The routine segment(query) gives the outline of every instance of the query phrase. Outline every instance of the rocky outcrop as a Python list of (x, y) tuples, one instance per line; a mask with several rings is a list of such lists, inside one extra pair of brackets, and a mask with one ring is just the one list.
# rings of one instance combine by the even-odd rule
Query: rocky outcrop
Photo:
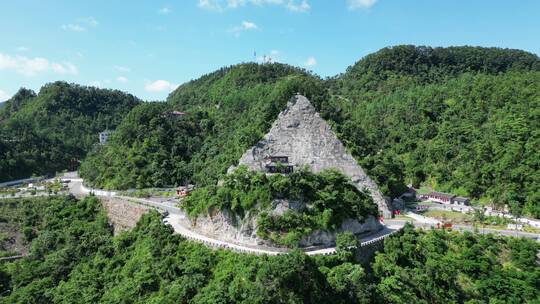
[[(200, 216), (191, 222), (191, 228), (201, 234), (223, 241), (250, 246), (266, 246), (273, 247), (276, 246), (269, 241), (261, 239), (256, 235), (257, 227), (256, 215), (252, 216), (248, 215), (242, 219), (226, 210), (223, 210)], [(376, 232), (384, 228), (374, 216), (370, 216), (362, 223), (355, 219), (348, 219), (343, 222), (340, 228), (335, 231), (316, 230), (300, 239), (299, 247), (325, 247), (335, 245), (336, 235), (341, 232), (348, 231), (356, 235), (360, 235)]]
[(192, 229), (204, 235), (224, 241), (251, 246), (255, 246), (267, 243), (256, 236), (256, 217), (254, 216), (246, 215), (243, 219), (238, 216), (233, 214), (227, 210), (223, 209), (224, 210), (210, 212), (209, 214), (201, 215), (191, 222)]
[[(356, 187), (361, 191), (368, 190), (373, 200), (382, 214), (386, 217), (391, 216), (387, 203), (381, 194), (377, 186), (368, 176), (342, 144), (326, 122), (321, 118), (307, 98), (296, 94), (288, 104), (286, 109), (280, 113), (268, 134), (258, 143), (253, 147), (246, 151), (239, 161), (239, 165), (246, 165), (250, 170), (272, 172), (279, 170), (288, 170), (307, 165), (313, 172), (319, 172), (325, 169), (336, 169), (349, 176)], [(215, 210), (209, 214), (201, 215), (191, 222), (192, 228), (202, 234), (225, 241), (251, 246), (272, 245), (268, 242), (257, 237), (257, 214), (247, 214), (242, 218), (226, 210)], [(374, 216), (370, 216), (363, 222), (353, 219), (345, 220), (336, 231), (317, 230), (302, 238), (299, 245), (303, 247), (322, 246), (330, 246), (335, 244), (336, 234), (347, 230), (357, 235), (379, 231), (383, 227)], [(300, 212), (309, 207), (304, 203), (282, 199), (273, 201), (271, 210), (267, 210), (271, 215), (279, 216), (289, 211)], [(232, 172), (236, 167), (232, 166), (228, 172)]]
[[(316, 110), (306, 97), (297, 94), (289, 102), (286, 109), (279, 114), (278, 118), (273, 124), (271, 129), (260, 142), (245, 152), (239, 161), (239, 165), (245, 165), (253, 170), (265, 171), (269, 156), (281, 156), (288, 157), (288, 162), (295, 167), (306, 165), (316, 172), (326, 169), (333, 168), (338, 170), (350, 177), (359, 190), (367, 189), (383, 216), (392, 217), (388, 204), (381, 194), (379, 188), (357, 163), (350, 153), (349, 154), (345, 148), (326, 122), (320, 117)], [(235, 170), (232, 166), (229, 171)]]
[(140, 218), (150, 210), (150, 207), (148, 207), (128, 202), (124, 200), (117, 198), (99, 198), (106, 212), (107, 217), (109, 222), (113, 227), (113, 231), (114, 235), (116, 235), (123, 231), (130, 230), (135, 227)]
[(346, 231), (351, 232), (356, 235), (358, 235), (376, 232), (383, 228), (380, 222), (373, 216), (370, 216), (362, 223), (355, 219), (348, 219), (343, 222), (341, 226), (337, 231), (333, 232), (321, 230), (317, 230), (308, 235), (303, 237), (300, 242), (300, 247), (321, 246), (327, 246), (335, 244), (336, 238), (337, 233), (345, 232)]

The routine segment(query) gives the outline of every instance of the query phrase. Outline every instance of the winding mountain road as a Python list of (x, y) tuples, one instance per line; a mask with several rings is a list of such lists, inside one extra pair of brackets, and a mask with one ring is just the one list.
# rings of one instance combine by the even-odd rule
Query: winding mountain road
[[(169, 213), (164, 219), (164, 223), (169, 224), (174, 230), (178, 234), (188, 239), (193, 240), (214, 248), (223, 248), (245, 253), (275, 255), (286, 253), (286, 249), (280, 248), (258, 247), (254, 247), (223, 241), (204, 235), (192, 230), (188, 225), (183, 225), (186, 221), (186, 216), (183, 210), (177, 207), (173, 203), (166, 200), (154, 200), (130, 197), (118, 195), (116, 191), (110, 191), (86, 188), (83, 184), (83, 179), (79, 178), (75, 173), (71, 172), (66, 174), (62, 179), (69, 180), (69, 191), (74, 195), (79, 197), (93, 194), (97, 196), (108, 197), (114, 197), (135, 203), (140, 204), (164, 211)], [(396, 224), (384, 226), (379, 232), (371, 234), (360, 239), (359, 247), (364, 247), (381, 241), (403, 227), (404, 223), (396, 223)], [(307, 255), (329, 255), (337, 253), (335, 247), (310, 250), (304, 250)]]

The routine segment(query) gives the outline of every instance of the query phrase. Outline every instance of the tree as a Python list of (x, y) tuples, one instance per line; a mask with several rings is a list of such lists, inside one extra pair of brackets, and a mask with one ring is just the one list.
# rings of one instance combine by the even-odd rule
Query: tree
[(354, 254), (358, 248), (358, 240), (356, 236), (352, 233), (348, 231), (340, 233), (336, 234), (336, 251), (341, 260), (346, 261), (353, 259)]

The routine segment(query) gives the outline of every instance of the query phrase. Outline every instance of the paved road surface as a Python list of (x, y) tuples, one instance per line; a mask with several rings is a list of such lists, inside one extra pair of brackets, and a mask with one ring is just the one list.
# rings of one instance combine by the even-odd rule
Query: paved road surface
[[(223, 241), (206, 236), (191, 230), (189, 226), (181, 223), (186, 222), (186, 216), (183, 210), (175, 206), (174, 202), (162, 199), (148, 199), (119, 196), (114, 191), (108, 191), (88, 189), (82, 185), (82, 180), (76, 176), (72, 175), (65, 178), (70, 180), (69, 190), (76, 196), (83, 196), (91, 193), (100, 196), (116, 197), (162, 210), (166, 210), (170, 213), (163, 221), (172, 226), (175, 232), (189, 239), (198, 241), (212, 247), (221, 248), (227, 248), (236, 251), (257, 254), (262, 254), (275, 255), (283, 253), (285, 250), (278, 248), (266, 248), (268, 247), (255, 248)], [(368, 236), (360, 240), (361, 246), (366, 246), (374, 242), (379, 241), (395, 232), (403, 227), (406, 222), (412, 222), (415, 226), (423, 228), (430, 228), (436, 224), (437, 220), (419, 215), (413, 213), (411, 221), (403, 220), (385, 220), (385, 225), (384, 229), (377, 233)], [(494, 233), (502, 235), (515, 236), (515, 235), (538, 239), (539, 235), (517, 231), (511, 231), (487, 229), (479, 230), (482, 233)], [(335, 248), (328, 248), (306, 251), (307, 255), (328, 254), (335, 254)], [(474, 227), (464, 226), (454, 226), (454, 229), (462, 231), (474, 231)]]
[[(452, 229), (460, 231), (468, 231), (472, 232), (477, 231), (478, 233), (487, 234), (493, 233), (498, 235), (518, 237), (523, 237), (533, 239), (540, 241), (540, 234), (520, 231), (514, 230), (501, 230), (489, 228), (483, 228), (479, 227), (476, 229), (475, 227), (464, 225), (453, 225)], [(397, 219), (389, 219), (384, 221), (388, 225), (403, 225), (408, 222), (413, 224), (416, 228), (417, 227), (425, 229), (430, 229), (436, 225), (430, 223), (420, 222), (415, 220)]]
[[(191, 240), (194, 240), (216, 248), (225, 248), (240, 252), (256, 254), (262, 254), (275, 255), (284, 253), (287, 249), (277, 248), (256, 248), (215, 239), (201, 234), (191, 230), (189, 226), (181, 224), (186, 221), (186, 216), (183, 210), (175, 206), (175, 203), (165, 199), (147, 199), (122, 196), (117, 195), (114, 191), (109, 191), (90, 189), (82, 185), (83, 180), (75, 175), (64, 176), (64, 179), (70, 180), (69, 186), (70, 192), (76, 196), (84, 196), (93, 193), (99, 196), (114, 197), (162, 210), (166, 210), (170, 213), (163, 221), (172, 226), (175, 232)], [(360, 246), (366, 246), (379, 241), (390, 235), (402, 227), (399, 223), (385, 227), (380, 231), (365, 237), (360, 240)], [(306, 251), (307, 255), (335, 254), (335, 247)]]

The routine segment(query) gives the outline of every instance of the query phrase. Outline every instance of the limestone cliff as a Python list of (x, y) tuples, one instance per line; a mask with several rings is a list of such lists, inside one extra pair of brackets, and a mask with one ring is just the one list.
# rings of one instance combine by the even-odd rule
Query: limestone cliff
[[(334, 168), (349, 176), (359, 190), (367, 189), (384, 217), (390, 217), (391, 213), (387, 203), (379, 191), (378, 187), (357, 163), (350, 153), (349, 154), (345, 148), (326, 122), (322, 119), (308, 99), (300, 95), (296, 95), (289, 102), (286, 109), (279, 114), (271, 129), (260, 142), (245, 152), (239, 161), (239, 165), (245, 165), (254, 170), (263, 171), (267, 169), (268, 158), (274, 156), (288, 157), (288, 163), (295, 167), (307, 165), (316, 173), (324, 169)], [(228, 171), (232, 171), (235, 167), (231, 167)]]
[[(224, 241), (250, 246), (262, 246), (275, 247), (275, 244), (270, 241), (259, 238), (256, 233), (257, 229), (257, 215), (248, 214), (243, 218), (233, 214), (226, 210), (220, 210), (209, 214), (201, 215), (191, 222), (191, 228), (201, 234)], [(299, 247), (323, 247), (332, 246), (335, 244), (337, 233), (348, 231), (356, 235), (361, 235), (376, 232), (382, 229), (380, 222), (374, 216), (368, 216), (365, 221), (361, 223), (355, 219), (348, 219), (343, 222), (339, 228), (335, 231), (316, 230), (309, 234), (302, 237), (299, 243)]]

